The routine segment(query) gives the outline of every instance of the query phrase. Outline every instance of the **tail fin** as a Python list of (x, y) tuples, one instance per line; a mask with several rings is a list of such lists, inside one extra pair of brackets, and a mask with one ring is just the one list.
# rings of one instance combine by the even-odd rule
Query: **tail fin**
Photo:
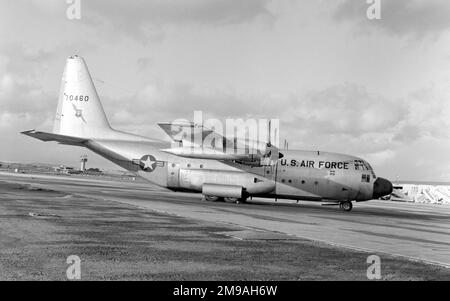
[(66, 64), (61, 84), (58, 102), (58, 106), (54, 124), (53, 133), (61, 135), (83, 138), (100, 138), (108, 135), (112, 130), (101, 103), (86, 64), (83, 58), (75, 55), (68, 58)]

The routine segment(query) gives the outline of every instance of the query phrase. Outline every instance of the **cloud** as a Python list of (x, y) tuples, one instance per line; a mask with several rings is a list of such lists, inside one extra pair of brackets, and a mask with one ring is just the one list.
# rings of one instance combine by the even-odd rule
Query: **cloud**
[(6, 73), (0, 76), (0, 129), (12, 128), (19, 125), (24, 127), (29, 126), (35, 126), (41, 124), (53, 114), (48, 113), (54, 111), (46, 94), (40, 87), (29, 81), (16, 78), (15, 76), (9, 73)]
[[(12, 55), (13, 47), (4, 50), (4, 53), (0, 53), (0, 130), (10, 129), (19, 127), (23, 130), (30, 126), (34, 127), (49, 121), (56, 108), (53, 103), (56, 97), (49, 96), (37, 79), (43, 71), (42, 65), (45, 65), (46, 60), (44, 57), (41, 62), (37, 64), (32, 58), (36, 53), (21, 47), (16, 47), (15, 56)], [(37, 53), (41, 53), (40, 49)]]
[(163, 27), (175, 25), (181, 26), (190, 25), (220, 26), (247, 23), (252, 21), (260, 17), (266, 20), (273, 20), (274, 16), (267, 8), (268, 0), (253, 0), (239, 1), (217, 0), (186, 0), (182, 1), (172, 0), (132, 0), (128, 1), (112, 0), (107, 2), (99, 1), (92, 1), (86, 2), (82, 9), (82, 19), (88, 23), (97, 24), (102, 24), (113, 27), (117, 30), (133, 35), (143, 35), (149, 38), (159, 40), (164, 37)]
[[(131, 0), (126, 2), (118, 0), (112, 0), (107, 2), (95, 1), (89, 1), (86, 5), (86, 10), (94, 10), (100, 15), (117, 20), (124, 18), (129, 22), (164, 24), (172, 24), (195, 23), (217, 25), (239, 23), (251, 21), (258, 16), (263, 15), (271, 15), (266, 7), (268, 0), (250, 0), (242, 1), (237, 3), (225, 0), (188, 0), (184, 1), (170, 0)], [(128, 17), (133, 16), (133, 18)]]
[(414, 38), (419, 39), (428, 36), (435, 38), (439, 36), (450, 29), (450, 2), (438, 0), (399, 0), (381, 1), (381, 20), (368, 20), (366, 12), (370, 5), (366, 1), (344, 0), (336, 8), (334, 14), (334, 18), (339, 21), (356, 23), (358, 30), (368, 31), (377, 30), (381, 30), (389, 34), (400, 37)]
[(152, 58), (148, 57), (140, 57), (142, 58), (138, 58), (136, 62), (137, 66), (137, 70), (140, 72), (143, 72), (148, 68), (152, 66), (154, 62)]
[(402, 119), (402, 121), (399, 125), (399, 130), (395, 137), (396, 140), (402, 142), (414, 141), (421, 137), (430, 137), (444, 139), (450, 139), (450, 133), (450, 104), (448, 100), (450, 98), (450, 90), (446, 88), (437, 87), (430, 87), (417, 90), (410, 94), (403, 100), (407, 105), (407, 109), (403, 112), (405, 116)]
[(139, 124), (143, 122), (167, 121), (181, 118), (192, 119), (194, 110), (201, 110), (212, 118), (218, 118), (256, 116), (261, 116), (269, 114), (275, 115), (283, 109), (279, 107), (271, 107), (271, 103), (272, 98), (258, 95), (246, 95), (234, 93), (231, 91), (210, 90), (197, 88), (189, 84), (175, 83), (148, 83), (126, 100), (115, 98), (106, 99), (105, 102), (110, 106), (116, 108), (112, 116), (113, 120), (122, 124), (126, 123), (131, 124)]
[(384, 131), (395, 126), (402, 117), (401, 112), (404, 109), (402, 104), (379, 94), (371, 93), (363, 86), (355, 84), (348, 83), (340, 85), (332, 86), (321, 90), (308, 92), (305, 96), (292, 98), (291, 97), (289, 109), (285, 115), (286, 120), (290, 122), (305, 125), (312, 131), (316, 133), (339, 134), (345, 134), (353, 136), (359, 136)]
[(369, 153), (365, 155), (365, 159), (371, 162), (371, 164), (378, 165), (380, 165), (390, 161), (395, 157), (396, 153), (396, 152), (390, 149), (385, 149), (380, 151)]

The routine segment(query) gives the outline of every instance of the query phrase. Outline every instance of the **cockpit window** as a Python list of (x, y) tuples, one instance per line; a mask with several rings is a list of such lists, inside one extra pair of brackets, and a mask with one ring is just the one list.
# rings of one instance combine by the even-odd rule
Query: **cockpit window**
[(362, 160), (354, 160), (355, 171), (356, 170), (367, 170), (367, 168), (363, 162)]
[(376, 178), (376, 176), (372, 168), (369, 163), (363, 160), (354, 160), (354, 162), (355, 170), (370, 171), (370, 174), (371, 172), (373, 178)]
[(368, 169), (371, 173), (373, 178), (374, 178), (375, 180), (376, 176), (373, 169), (369, 163), (365, 161), (363, 161), (367, 167)]

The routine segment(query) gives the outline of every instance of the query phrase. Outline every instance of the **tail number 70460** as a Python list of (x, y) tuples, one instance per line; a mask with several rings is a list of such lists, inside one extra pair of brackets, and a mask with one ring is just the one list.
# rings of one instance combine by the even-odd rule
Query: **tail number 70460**
[(65, 100), (74, 101), (89, 101), (89, 96), (87, 95), (69, 95), (65, 93), (64, 94)]

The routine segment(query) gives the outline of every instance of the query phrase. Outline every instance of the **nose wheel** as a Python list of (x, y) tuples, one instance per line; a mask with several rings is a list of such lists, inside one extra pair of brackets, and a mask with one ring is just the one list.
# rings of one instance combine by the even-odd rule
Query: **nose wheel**
[(343, 203), (342, 201), (339, 205), (341, 209), (347, 212), (351, 211), (353, 206), (352, 207), (352, 202), (350, 201), (344, 201)]

